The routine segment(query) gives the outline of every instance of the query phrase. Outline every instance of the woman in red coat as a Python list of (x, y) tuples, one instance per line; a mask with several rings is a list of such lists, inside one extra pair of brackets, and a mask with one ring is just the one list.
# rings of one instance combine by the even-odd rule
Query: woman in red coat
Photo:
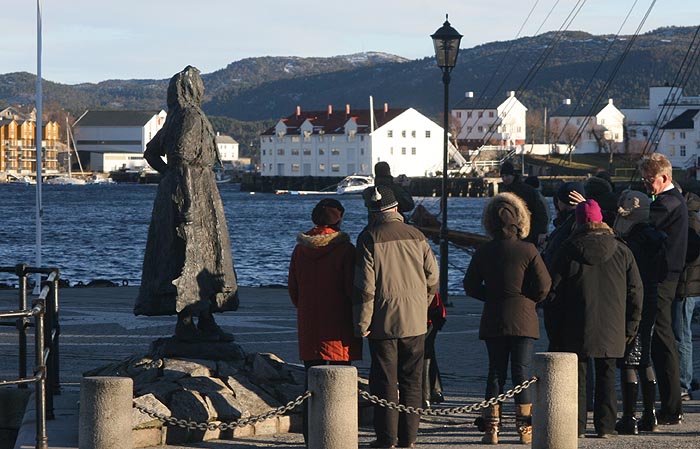
[[(351, 296), (353, 285), (355, 249), (348, 235), (340, 230), (344, 209), (340, 202), (334, 199), (327, 198), (320, 201), (312, 211), (312, 220), (315, 226), (309, 231), (300, 233), (297, 238), (297, 243), (291, 258), (288, 280), (288, 288), (291, 300), (297, 309), (299, 353), (307, 371), (311, 366), (324, 365), (349, 365), (352, 360), (362, 360), (362, 340), (354, 336), (352, 322), (352, 307)], [(304, 412), (304, 435), (306, 440), (307, 431), (306, 414)]]

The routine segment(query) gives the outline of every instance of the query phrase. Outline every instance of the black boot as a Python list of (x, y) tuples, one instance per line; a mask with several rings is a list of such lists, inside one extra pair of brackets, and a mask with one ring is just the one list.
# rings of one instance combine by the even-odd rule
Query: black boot
[(638, 429), (641, 431), (656, 432), (658, 429), (658, 425), (655, 410), (655, 400), (657, 383), (655, 379), (654, 380), (642, 382), (643, 413), (641, 418), (638, 423)]
[(622, 385), (622, 393), (623, 413), (620, 419), (616, 424), (615, 429), (619, 434), (632, 435), (638, 435), (638, 427), (637, 420), (635, 416), (636, 404), (638, 392), (638, 383), (627, 382)]

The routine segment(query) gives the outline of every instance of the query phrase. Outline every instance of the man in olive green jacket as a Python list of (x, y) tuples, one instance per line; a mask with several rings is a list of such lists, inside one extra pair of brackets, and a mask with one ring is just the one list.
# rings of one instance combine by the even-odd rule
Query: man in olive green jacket
[[(369, 224), (358, 237), (353, 298), (353, 312), (355, 335), (369, 338), (369, 346), (372, 359), (370, 371), (370, 392), (393, 403), (399, 402), (407, 406), (420, 407), (422, 400), (422, 372), (424, 339), (427, 328), (427, 309), (437, 289), (438, 281), (437, 261), (424, 235), (417, 229), (404, 223), (402, 217), (397, 211), (397, 202), (389, 186), (375, 186), (364, 190), (363, 197), (369, 212)], [(414, 414), (399, 415), (396, 411), (377, 406), (374, 416), (374, 426), (377, 439), (370, 447), (414, 447), (419, 423), (419, 416)]]

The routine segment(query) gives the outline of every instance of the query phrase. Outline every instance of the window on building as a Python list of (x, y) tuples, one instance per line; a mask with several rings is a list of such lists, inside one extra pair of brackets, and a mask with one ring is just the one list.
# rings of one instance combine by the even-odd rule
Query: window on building
[(606, 124), (605, 123), (605, 119), (603, 118), (601, 118), (600, 123), (602, 125)]
[(387, 137), (389, 138), (393, 138), (393, 130), (388, 130), (387, 133)]
[(644, 129), (642, 132), (643, 137), (648, 137), (648, 130)]
[(411, 153), (412, 155), (416, 155), (416, 147), (412, 147), (411, 149)]
[(364, 155), (365, 154), (364, 149), (365, 148), (360, 148), (360, 155)]
[(483, 116), (483, 111), (479, 111), (478, 114), (478, 118), (482, 118)]
[(679, 134), (680, 134), (680, 139), (686, 139), (686, 132), (681, 131)]
[(331, 167), (331, 171), (334, 172), (339, 172), (340, 170), (340, 164), (332, 164)]
[(318, 150), (318, 154), (322, 156), (325, 155), (325, 151), (324, 148), (319, 148)]
[(404, 147), (401, 148), (401, 153), (402, 155), (406, 155), (406, 148)]
[(304, 148), (303, 151), (303, 155), (306, 156), (310, 156), (311, 154), (311, 149), (309, 148)]
[(320, 172), (324, 172), (325, 170), (325, 165), (326, 164), (323, 163), (319, 164), (319, 170)]
[(281, 148), (277, 150), (277, 154), (281, 156), (284, 156), (285, 152), (285, 150)]
[(455, 115), (457, 118), (461, 118), (461, 111), (457, 111), (456, 110)]
[(332, 136), (331, 137), (331, 142), (334, 142), (336, 140), (336, 136), (334, 135)]
[(686, 147), (685, 145), (681, 145), (679, 149), (680, 151), (680, 156), (685, 157), (686, 155)]
[(416, 131), (414, 130), (411, 131), (411, 136), (412, 138), (416, 138)]
[(361, 135), (360, 137), (360, 141), (363, 142), (364, 140), (364, 135)]
[(676, 133), (674, 132), (669, 132), (669, 136), (671, 140), (675, 140), (676, 136)]
[(295, 148), (291, 149), (291, 155), (293, 156), (297, 156), (301, 153), (300, 152), (298, 148)]
[(473, 128), (474, 127), (469, 126), (471, 127), (467, 127), (467, 133), (470, 134), (472, 132)]
[(300, 165), (296, 163), (293, 163), (291, 167), (291, 171), (294, 173), (298, 173), (300, 170)]
[(517, 132), (520, 133), (522, 132), (522, 127), (520, 126), (517, 127)]
[(393, 155), (394, 153), (394, 148), (392, 147), (390, 147), (390, 155)]
[(298, 142), (300, 141), (300, 137), (298, 136), (291, 136), (291, 141), (294, 142)]
[(630, 138), (636, 138), (637, 136), (637, 131), (633, 129), (630, 129), (628, 133)]
[(331, 148), (331, 155), (334, 156), (339, 156), (340, 154), (340, 150), (337, 148)]
[(669, 156), (675, 156), (676, 154), (676, 149), (674, 145), (670, 145), (669, 148)]
[(405, 138), (406, 136), (406, 130), (402, 130), (401, 135), (402, 138)]
[(479, 133), (483, 133), (484, 129), (484, 127), (482, 126), (478, 126), (477, 130), (478, 130)]
[(364, 173), (367, 171), (367, 164), (363, 164), (365, 163), (361, 164), (361, 172)]
[(494, 113), (493, 111), (489, 111), (489, 117), (492, 118), (494, 117)]
[(265, 156), (266, 155), (266, 151), (264, 148), (262, 151), (262, 155)]
[(425, 133), (425, 138), (430, 138), (431, 136), (431, 132), (430, 130), (426, 130)]

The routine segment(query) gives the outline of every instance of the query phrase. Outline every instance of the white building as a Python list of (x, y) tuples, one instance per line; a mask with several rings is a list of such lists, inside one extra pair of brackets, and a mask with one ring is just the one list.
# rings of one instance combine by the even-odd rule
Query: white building
[(239, 143), (230, 136), (221, 134), (218, 131), (215, 139), (221, 161), (224, 166), (233, 164), (239, 160)]
[[(700, 97), (684, 96), (682, 88), (669, 86), (654, 86), (649, 88), (649, 108), (622, 109), (626, 117), (627, 145), (630, 152), (651, 151), (655, 150), (667, 156), (674, 167), (681, 168), (688, 168), (695, 165), (697, 157), (700, 153), (700, 134), (697, 113), (688, 112), (700, 110)], [(660, 128), (660, 131), (654, 132), (655, 128)]]
[(147, 164), (143, 156), (147, 144), (163, 126), (167, 113), (163, 110), (153, 111), (88, 111), (75, 123), (73, 131), (77, 149), (82, 158), (89, 154), (90, 170), (97, 172), (111, 172), (122, 168), (133, 169), (145, 168)]
[[(372, 174), (374, 164), (379, 161), (388, 162), (394, 175), (403, 174), (410, 177), (425, 176), (442, 169), (443, 138), (443, 128), (412, 108), (389, 109), (386, 103), (382, 109), (350, 110), (349, 104), (338, 113), (329, 105), (327, 111), (303, 111), (298, 106), (296, 113), (282, 119), (275, 125), (261, 134), (261, 176), (292, 176), (341, 177), (353, 174)], [(456, 151), (451, 146), (451, 154)]]
[(612, 99), (608, 99), (607, 104), (591, 108), (591, 105), (572, 105), (571, 100), (567, 98), (559, 108), (550, 115), (548, 122), (550, 141), (555, 144), (574, 145), (576, 153), (609, 153), (610, 151), (620, 153), (624, 151), (624, 124), (625, 116), (614, 104)]
[(465, 97), (451, 110), (451, 115), (459, 124), (459, 130), (457, 134), (457, 139), (460, 146), (470, 149), (475, 149), (484, 145), (512, 146), (524, 144), (526, 135), (526, 120), (527, 108), (516, 97), (514, 91), (510, 91), (504, 101), (493, 98), (475, 98), (474, 92), (466, 92)]

